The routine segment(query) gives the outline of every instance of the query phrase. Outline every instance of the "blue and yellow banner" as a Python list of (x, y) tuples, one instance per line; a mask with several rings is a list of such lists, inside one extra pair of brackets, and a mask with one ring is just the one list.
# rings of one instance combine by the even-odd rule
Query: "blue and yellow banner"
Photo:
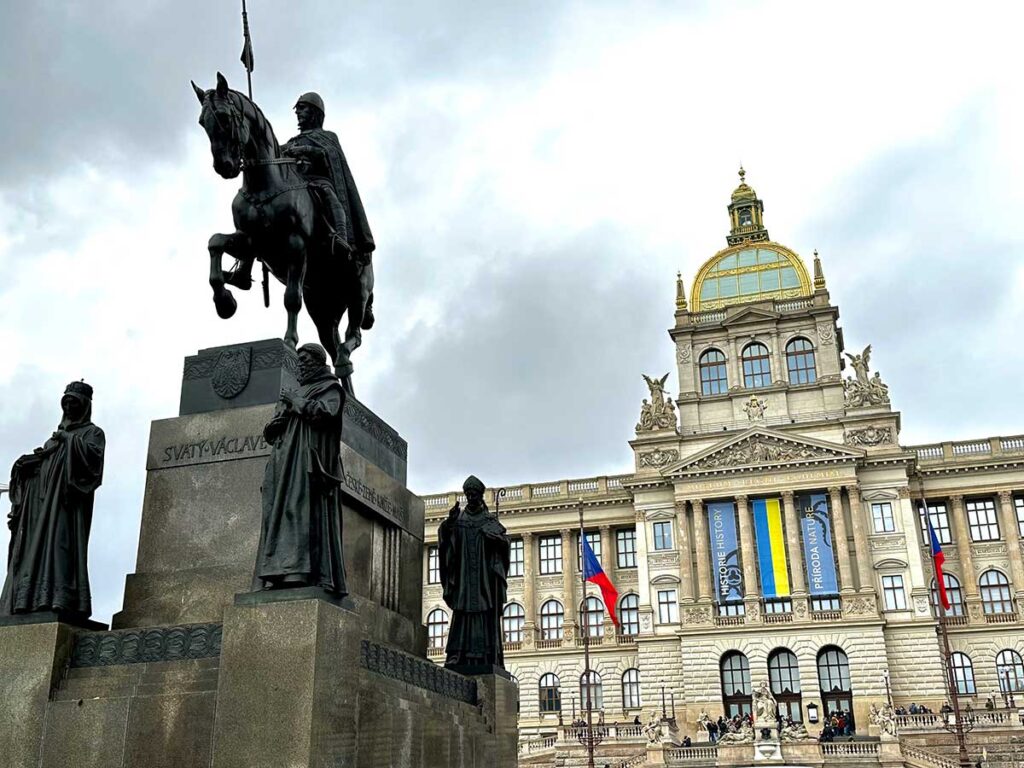
[(753, 513), (758, 560), (763, 597), (768, 598), (787, 597), (791, 595), (783, 530), (781, 504), (777, 497), (767, 499), (754, 499), (753, 504)]
[(712, 576), (716, 584), (715, 591), (717, 602), (721, 604), (741, 601), (743, 597), (743, 585), (742, 572), (739, 559), (739, 548), (737, 536), (735, 505), (731, 502), (712, 502), (707, 505), (708, 524), (711, 549), (711, 558)]
[(797, 500), (801, 523), (805, 560), (808, 582), (808, 590), (811, 595), (838, 595), (838, 585), (827, 497), (823, 493), (800, 495)]

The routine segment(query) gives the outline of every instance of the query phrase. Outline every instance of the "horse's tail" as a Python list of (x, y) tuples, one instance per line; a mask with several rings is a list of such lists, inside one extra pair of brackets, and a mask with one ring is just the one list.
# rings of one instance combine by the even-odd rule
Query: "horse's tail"
[(373, 311), (373, 293), (371, 292), (368, 298), (364, 309), (363, 318), (360, 326), (362, 330), (370, 330), (373, 326), (375, 322), (375, 317)]

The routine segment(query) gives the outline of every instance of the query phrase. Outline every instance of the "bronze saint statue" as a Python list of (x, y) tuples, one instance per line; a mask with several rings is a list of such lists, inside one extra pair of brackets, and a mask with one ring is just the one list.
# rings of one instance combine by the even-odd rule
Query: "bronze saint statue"
[(346, 394), (338, 379), (329, 369), (325, 351), (317, 345), (307, 343), (298, 350), (298, 389), (283, 392), (274, 416), (264, 429), (264, 436), (273, 448), (267, 463), (262, 491), (262, 525), (255, 570), (256, 589), (281, 589), (301, 587), (319, 587), (339, 598), (347, 594), (342, 546), (341, 511), (343, 471), (340, 453), (342, 417)]
[(68, 385), (61, 400), (63, 417), (57, 429), (43, 446), (16, 460), (11, 473), (9, 526), (11, 534), (7, 575), (0, 601), (0, 613), (11, 615), (43, 611), (57, 612), (72, 621), (88, 619), (92, 611), (87, 559), (95, 489), (102, 483), (105, 442), (104, 432), (91, 422), (93, 389), (79, 380)]
[(439, 568), (444, 600), (453, 612), (448, 636), (445, 667), (466, 670), (496, 666), (504, 668), (503, 659), (501, 618), (506, 599), (510, 552), (510, 544), (504, 527), (488, 509), (483, 499), (485, 487), (475, 476), (470, 476), (462, 486), (467, 500), (465, 510), (457, 502), (451, 509), (448, 517), (439, 527)]

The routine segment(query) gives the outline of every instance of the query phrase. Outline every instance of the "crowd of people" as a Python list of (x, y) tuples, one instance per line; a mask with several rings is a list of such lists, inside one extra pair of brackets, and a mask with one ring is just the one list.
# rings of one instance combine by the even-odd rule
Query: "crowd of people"
[(919, 705), (912, 702), (909, 707), (897, 706), (893, 709), (896, 715), (935, 714), (933, 710), (923, 705)]
[(839, 738), (846, 738), (852, 740), (855, 730), (852, 717), (849, 711), (838, 710), (826, 714), (823, 720), (823, 726), (819, 734), (818, 740), (821, 742), (832, 742)]

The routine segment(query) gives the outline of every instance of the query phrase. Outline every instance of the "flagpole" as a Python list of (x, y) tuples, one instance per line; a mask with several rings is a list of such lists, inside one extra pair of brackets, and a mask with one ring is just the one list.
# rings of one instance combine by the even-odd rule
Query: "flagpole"
[[(242, 10), (243, 32), (244, 39), (243, 60), (247, 75), (247, 87), (249, 100), (252, 101), (252, 68), (251, 64), (252, 60), (252, 50), (246, 3), (246, 0), (242, 0)], [(247, 62), (245, 59), (247, 52), (249, 57)]]
[(588, 754), (588, 768), (595, 768), (594, 755), (594, 746), (592, 714), (592, 693), (589, 646), (590, 640), (589, 632), (588, 607), (586, 592), (586, 571), (584, 557), (583, 501), (581, 497), (577, 503), (579, 522), (579, 559), (581, 579), (583, 612), (582, 630), (585, 666), (584, 675), (586, 695), (587, 729), (586, 745)]
[[(962, 722), (955, 676), (953, 671), (947, 624), (947, 612), (940, 597), (944, 584), (939, 583), (940, 575), (937, 568), (935, 554), (931, 553), (933, 575), (936, 583), (936, 609), (938, 621), (938, 633), (942, 643), (942, 647), (946, 685), (955, 720), (954, 732), (957, 742), (960, 768), (973, 768), (967, 751), (965, 734)], [(929, 552), (932, 552), (932, 531), (923, 479), (920, 472), (916, 472), (920, 488), (922, 509), (928, 535)]]

